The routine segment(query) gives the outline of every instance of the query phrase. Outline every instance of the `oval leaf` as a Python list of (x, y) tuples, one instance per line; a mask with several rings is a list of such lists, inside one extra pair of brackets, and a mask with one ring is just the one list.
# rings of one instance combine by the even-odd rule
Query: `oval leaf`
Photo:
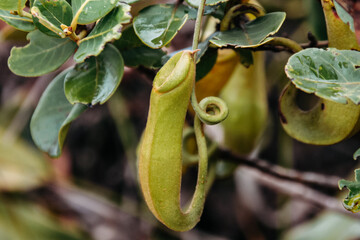
[(35, 27), (31, 19), (25, 17), (21, 17), (17, 15), (10, 14), (10, 12), (9, 11), (1, 10), (0, 8), (0, 19), (7, 23), (9, 25), (17, 29), (22, 31), (29, 32), (35, 30)]
[(344, 199), (344, 207), (348, 210), (355, 213), (360, 211), (360, 204), (359, 206), (360, 200), (360, 169), (356, 169), (355, 172), (355, 181), (348, 181), (343, 179), (339, 181), (339, 187), (341, 191), (344, 188), (348, 188), (349, 192), (348, 196)]
[(73, 14), (74, 18), (78, 18), (77, 21), (78, 24), (88, 24), (94, 22), (108, 14), (116, 5), (118, 2), (118, 0), (109, 0), (105, 1), (101, 0), (72, 0), (72, 4)]
[(65, 38), (66, 36), (61, 27), (61, 24), (68, 26), (71, 24), (72, 16), (72, 9), (69, 3), (65, 0), (51, 0), (53, 1), (45, 0), (36, 0), (33, 4), (31, 11), (33, 18), (34, 23), (38, 28), (42, 32), (50, 36), (56, 37), (61, 36), (59, 37)]
[[(206, 6), (211, 6), (219, 4), (223, 2), (227, 2), (229, 0), (206, 0)], [(201, 1), (202, 0), (186, 0), (187, 3), (191, 6), (198, 8)]]
[[(1, 0), (0, 3), (0, 9), (4, 10), (13, 11), (17, 11), (18, 9), (18, 2), (20, 1), (16, 0)], [(26, 0), (21, 0), (21, 8), (23, 9), (25, 6)]]
[(223, 47), (232, 46), (236, 48), (243, 48), (256, 47), (264, 44), (272, 40), (270, 36), (278, 32), (284, 21), (287, 13), (281, 12), (273, 12), (257, 18), (245, 24), (243, 29), (237, 29), (221, 32), (220, 32), (209, 41), (219, 47)]
[(188, 14), (183, 11), (183, 8), (179, 9), (175, 9), (175, 5), (169, 4), (159, 4), (157, 5), (153, 5), (141, 10), (138, 16), (134, 18), (134, 26), (135, 32), (144, 44), (152, 48), (157, 49), (162, 47), (168, 44), (172, 40), (188, 19)]
[(353, 155), (353, 159), (356, 160), (360, 157), (360, 148), (358, 149), (357, 149)]
[(60, 67), (73, 53), (76, 49), (77, 45), (69, 39), (65, 39), (53, 38), (42, 33), (38, 30), (29, 33), (27, 37), (30, 43), (24, 47), (16, 47), (12, 48), (8, 62), (9, 67), (12, 72), (18, 75), (23, 76), (29, 77), (36, 76), (40, 76), (53, 71)]
[(72, 105), (69, 103), (64, 94), (64, 79), (69, 70), (66, 70), (60, 74), (52, 81), (44, 92), (36, 108), (31, 120), (30, 127), (32, 137), (38, 148), (47, 153), (52, 157), (58, 157), (61, 153), (62, 147), (68, 131), (71, 122), (77, 118), (82, 113), (86, 110), (86, 106), (80, 104)]
[(128, 27), (122, 32), (122, 36), (119, 40), (114, 42), (115, 46), (120, 50), (122, 57), (123, 55), (124, 62), (126, 66), (135, 67), (142, 65), (148, 68), (158, 68), (162, 66), (161, 62), (162, 58), (166, 53), (160, 49), (153, 49), (148, 47), (142, 43), (135, 33), (133, 27)]
[(108, 100), (116, 90), (120, 83), (124, 72), (124, 63), (120, 53), (112, 44), (108, 44), (100, 55), (96, 57), (92, 57), (88, 59), (83, 63), (79, 64), (72, 70), (69, 73), (66, 77), (65, 84), (65, 94), (67, 98), (72, 104), (77, 103), (89, 104), (94, 105), (98, 103), (102, 104)]
[(129, 14), (130, 6), (125, 4), (121, 4), (121, 5), (110, 12), (107, 16), (100, 20), (95, 27), (87, 37), (83, 39), (78, 42), (79, 48), (74, 56), (75, 61), (79, 63), (84, 61), (87, 57), (91, 56), (95, 56), (99, 55), (104, 48), (106, 43), (116, 39), (119, 39), (121, 35), (121, 30), (124, 23), (128, 23), (131, 19), (131, 15)]
[(339, 50), (332, 48), (325, 50), (314, 48), (309, 48), (291, 56), (285, 68), (286, 73), (296, 87), (308, 93), (313, 93), (319, 97), (344, 104), (347, 103), (348, 98), (356, 104), (360, 104), (360, 52), (349, 50)]

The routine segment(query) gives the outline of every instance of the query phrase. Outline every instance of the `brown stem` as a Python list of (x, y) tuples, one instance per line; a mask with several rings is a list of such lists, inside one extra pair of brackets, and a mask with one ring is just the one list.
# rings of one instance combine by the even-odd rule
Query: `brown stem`
[(345, 210), (341, 203), (341, 201), (335, 198), (322, 193), (302, 184), (287, 180), (281, 179), (259, 170), (260, 169), (249, 168), (251, 167), (245, 167), (248, 174), (262, 184), (277, 191), (295, 198), (304, 200), (320, 207), (335, 211), (344, 214), (348, 215), (355, 218), (359, 218), (360, 216)]
[(260, 159), (252, 159), (236, 155), (229, 151), (223, 150), (219, 150), (218, 154), (224, 159), (239, 163), (247, 166), (251, 168), (260, 170), (262, 172), (276, 177), (282, 179), (305, 184), (317, 186), (334, 190), (338, 190), (338, 182), (340, 178), (336, 176), (332, 176), (311, 172), (301, 172), (293, 169), (289, 169), (276, 165), (270, 163), (264, 160)]

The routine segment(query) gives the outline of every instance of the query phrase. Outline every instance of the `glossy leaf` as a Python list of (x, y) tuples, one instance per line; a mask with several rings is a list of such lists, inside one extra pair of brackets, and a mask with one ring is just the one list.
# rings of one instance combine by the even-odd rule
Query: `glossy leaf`
[(38, 30), (28, 33), (27, 39), (30, 40), (30, 43), (24, 47), (16, 47), (12, 48), (8, 62), (9, 67), (12, 72), (18, 75), (23, 76), (31, 77), (32, 76), (40, 76), (53, 71), (60, 67), (73, 53), (76, 48), (76, 44), (69, 39), (65, 39), (53, 38), (42, 33)]
[(209, 48), (200, 59), (196, 66), (196, 79), (194, 80), (198, 81), (200, 80), (208, 74), (211, 70), (215, 64), (217, 59), (218, 53), (217, 49), (211, 48)]
[(71, 122), (77, 118), (86, 110), (86, 106), (79, 104), (71, 105), (66, 98), (64, 92), (64, 83), (65, 77), (69, 70), (66, 70), (60, 74), (52, 81), (44, 92), (38, 104), (32, 117), (30, 125), (31, 133), (33, 139), (38, 148), (47, 153), (52, 157), (58, 157), (61, 153), (62, 148)]
[(119, 49), (123, 57), (125, 65), (132, 67), (143, 66), (149, 68), (158, 68), (162, 66), (161, 58), (167, 54), (160, 49), (153, 49), (148, 47), (142, 43), (135, 33), (133, 27), (129, 27), (123, 31), (120, 39), (114, 42), (115, 46)]
[(339, 50), (332, 48), (325, 50), (314, 48), (311, 49), (307, 49), (291, 56), (285, 68), (286, 74), (298, 88), (308, 93), (313, 93), (319, 97), (341, 103), (347, 103), (348, 98), (356, 104), (360, 104), (360, 52), (349, 50)]
[(353, 159), (356, 160), (360, 157), (360, 148), (356, 150), (356, 151), (353, 155)]
[(22, 31), (29, 32), (35, 30), (35, 27), (31, 20), (31, 19), (25, 17), (21, 17), (17, 15), (10, 14), (10, 12), (9, 11), (1, 10), (0, 8), (0, 19), (7, 23), (9, 25), (17, 29)]
[(0, 174), (1, 178), (0, 185), (0, 191), (27, 191), (45, 184), (49, 180), (51, 175), (50, 171), (50, 167), (48, 163), (39, 152), (38, 152), (33, 148), (27, 145), (25, 142), (19, 141), (9, 144), (5, 141), (0, 141), (0, 150), (1, 154), (0, 159)]
[(53, 1), (45, 0), (35, 0), (31, 9), (32, 14), (34, 23), (40, 31), (50, 36), (55, 37), (59, 37), (65, 38), (66, 36), (61, 27), (61, 24), (68, 26), (71, 24), (72, 16), (72, 9), (69, 3), (65, 0), (51, 0)]
[[(18, 9), (18, 0), (1, 0), (0, 3), (0, 9), (4, 10), (13, 11), (17, 11)], [(25, 6), (26, 0), (21, 0), (21, 8), (24, 8)]]
[[(223, 2), (227, 2), (229, 0), (206, 0), (206, 3), (204, 3), (208, 6), (211, 6), (219, 4)], [(200, 4), (201, 0), (186, 0), (187, 3), (191, 6), (198, 8), (199, 4)]]
[(273, 12), (257, 18), (245, 24), (243, 29), (237, 29), (221, 32), (220, 32), (209, 41), (219, 47), (223, 47), (232, 46), (236, 48), (243, 48), (256, 47), (264, 44), (272, 40), (271, 35), (275, 34), (279, 30), (283, 23), (285, 19), (286, 15), (284, 12)]
[(188, 14), (180, 9), (175, 10), (175, 5), (167, 4), (160, 4), (156, 5), (153, 5), (146, 8), (141, 11), (138, 16), (134, 18), (134, 26), (135, 32), (144, 44), (152, 48), (157, 49), (162, 47), (168, 44), (172, 40), (188, 19)]
[(79, 103), (95, 105), (99, 103), (102, 104), (108, 100), (113, 95), (120, 83), (124, 72), (124, 63), (120, 53), (112, 44), (108, 44), (100, 55), (96, 57), (91, 57), (84, 62), (77, 65), (67, 74), (65, 81), (65, 94), (70, 103)]
[(77, 22), (79, 24), (88, 24), (94, 22), (108, 14), (115, 7), (118, 2), (117, 0), (109, 0), (105, 1), (101, 0), (72, 0), (72, 2), (73, 14), (74, 18), (78, 17)]
[(139, 0), (125, 0), (121, 1), (127, 4), (131, 4), (141, 1)]
[(344, 188), (348, 188), (349, 192), (348, 196), (344, 199), (344, 207), (348, 210), (355, 213), (360, 211), (360, 204), (359, 206), (360, 200), (360, 169), (356, 169), (355, 172), (355, 181), (348, 181), (343, 179), (339, 181), (339, 187), (341, 191)]
[(78, 42), (79, 46), (77, 51), (74, 56), (75, 61), (79, 63), (83, 61), (90, 56), (95, 56), (99, 55), (104, 48), (105, 44), (116, 39), (119, 39), (121, 35), (121, 31), (123, 24), (128, 23), (131, 19), (131, 15), (129, 14), (130, 6), (125, 4), (121, 4), (120, 6), (112, 10), (109, 14), (99, 21), (95, 27), (88, 36)]

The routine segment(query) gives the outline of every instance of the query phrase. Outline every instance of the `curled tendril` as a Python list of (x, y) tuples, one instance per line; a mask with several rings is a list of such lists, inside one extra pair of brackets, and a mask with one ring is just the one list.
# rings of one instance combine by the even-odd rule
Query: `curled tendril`
[(191, 97), (191, 103), (194, 110), (202, 122), (209, 125), (213, 125), (221, 122), (227, 118), (229, 111), (227, 106), (225, 102), (221, 99), (217, 97), (213, 97), (213, 96), (202, 99), (200, 103), (198, 103), (196, 97), (195, 90), (193, 89)]
[(239, 4), (232, 7), (227, 11), (220, 25), (220, 31), (225, 31), (230, 29), (231, 22), (235, 17), (240, 15), (249, 13), (257, 17), (261, 16), (265, 14), (265, 10), (260, 6), (256, 4), (246, 3), (244, 4)]

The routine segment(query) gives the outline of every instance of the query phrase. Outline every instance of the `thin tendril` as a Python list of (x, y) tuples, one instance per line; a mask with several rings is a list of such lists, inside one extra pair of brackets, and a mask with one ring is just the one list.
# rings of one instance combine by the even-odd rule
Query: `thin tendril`
[[(201, 121), (207, 124), (213, 125), (218, 123), (222, 121), (227, 117), (228, 113), (228, 109), (225, 102), (219, 98), (215, 97), (208, 97), (203, 99), (200, 104), (197, 101), (195, 90), (195, 86), (192, 92), (191, 99), (191, 103), (194, 110)], [(201, 24), (204, 11), (205, 4), (205, 0), (201, 0), (198, 10), (197, 18), (196, 20), (192, 47), (193, 51), (197, 50), (200, 36)], [(195, 53), (194, 61), (196, 61), (196, 52)], [(211, 113), (208, 113), (207, 110), (210, 110)]]

